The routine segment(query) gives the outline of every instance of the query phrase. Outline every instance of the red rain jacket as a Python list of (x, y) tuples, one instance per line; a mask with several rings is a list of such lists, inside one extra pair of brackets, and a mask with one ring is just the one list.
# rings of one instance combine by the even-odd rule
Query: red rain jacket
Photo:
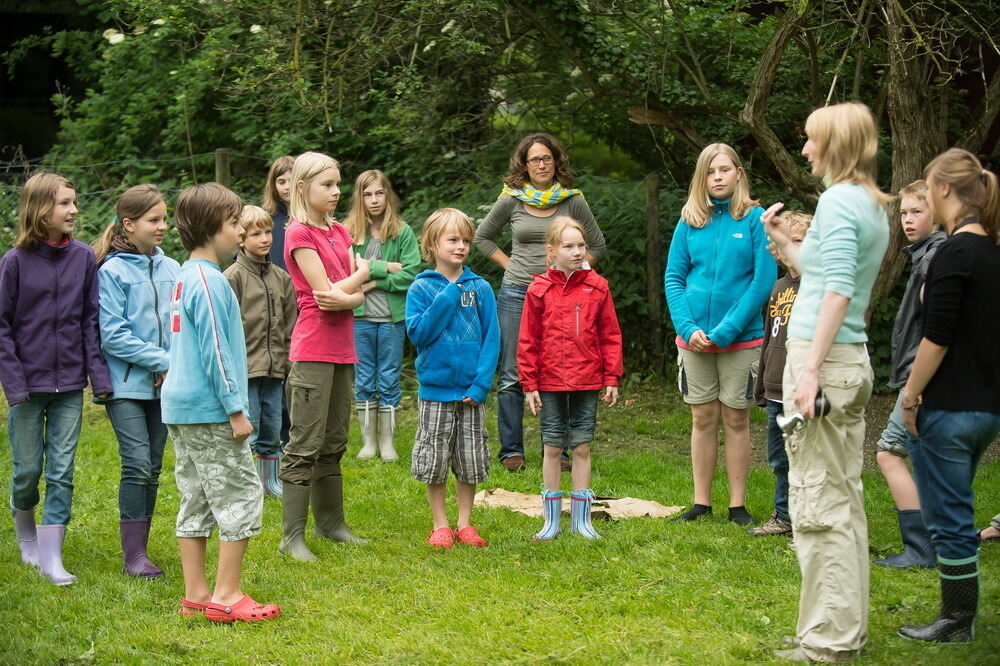
[(517, 362), (522, 391), (559, 391), (598, 390), (607, 386), (617, 386), (623, 373), (621, 332), (607, 280), (590, 269), (575, 270), (569, 277), (561, 270), (549, 269), (545, 275), (536, 275), (527, 291), (521, 322), (517, 353)]

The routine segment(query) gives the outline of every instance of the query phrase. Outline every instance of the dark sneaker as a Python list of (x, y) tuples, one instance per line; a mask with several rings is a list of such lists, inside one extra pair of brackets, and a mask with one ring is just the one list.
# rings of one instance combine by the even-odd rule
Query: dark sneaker
[(747, 534), (755, 536), (777, 536), (781, 535), (792, 536), (792, 526), (788, 523), (773, 516), (763, 525), (759, 527), (746, 530)]
[(744, 506), (740, 506), (736, 507), (730, 507), (728, 518), (729, 521), (741, 526), (757, 525), (760, 523), (752, 517), (746, 510)]
[(561, 472), (572, 472), (573, 467), (573, 463), (572, 459), (568, 458), (560, 458), (560, 466)]
[(515, 455), (503, 459), (501, 463), (508, 472), (515, 472), (523, 470), (525, 467), (525, 460), (523, 456)]

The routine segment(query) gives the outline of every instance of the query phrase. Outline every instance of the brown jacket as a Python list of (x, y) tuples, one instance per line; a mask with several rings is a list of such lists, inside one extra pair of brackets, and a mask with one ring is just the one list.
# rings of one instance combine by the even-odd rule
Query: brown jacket
[(285, 379), (290, 369), (289, 350), (291, 335), (297, 316), (295, 295), (289, 274), (278, 266), (272, 264), (269, 258), (263, 262), (252, 259), (240, 250), (235, 261), (224, 272), (240, 304), (247, 351), (248, 378), (269, 377), (279, 379)]

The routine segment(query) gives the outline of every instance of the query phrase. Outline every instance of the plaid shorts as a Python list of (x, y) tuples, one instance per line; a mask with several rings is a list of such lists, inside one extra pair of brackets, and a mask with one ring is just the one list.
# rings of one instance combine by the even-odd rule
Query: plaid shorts
[(478, 484), (486, 479), (489, 469), (488, 435), (485, 426), (485, 405), (460, 402), (440, 402), (418, 399), (418, 427), (415, 444), (412, 453), (412, 473), (417, 480), (429, 484), (440, 484), (446, 482), (449, 464), (458, 481), (469, 484)]
[(260, 534), (263, 508), (263, 489), (252, 458), (250, 448), (246, 441), (233, 439), (230, 423), (168, 425), (175, 452), (175, 478), (180, 496), (175, 535), (180, 538), (210, 537), (215, 526), (219, 525), (219, 539), (225, 541), (237, 541)]

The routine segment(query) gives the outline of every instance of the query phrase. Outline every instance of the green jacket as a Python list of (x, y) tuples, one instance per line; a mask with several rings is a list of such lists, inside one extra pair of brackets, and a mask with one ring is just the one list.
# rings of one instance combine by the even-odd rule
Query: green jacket
[[(417, 238), (411, 228), (404, 224), (396, 238), (382, 242), (380, 259), (372, 260), (370, 264), (371, 278), (375, 280), (377, 288), (386, 293), (393, 323), (405, 321), (406, 293), (420, 268), (421, 260)], [(355, 252), (364, 257), (371, 236), (366, 236), (365, 243), (355, 246)], [(397, 262), (402, 264), (402, 270), (393, 274), (388, 273), (387, 266), (389, 262)], [(355, 317), (363, 317), (365, 313), (363, 304), (354, 310)]]

